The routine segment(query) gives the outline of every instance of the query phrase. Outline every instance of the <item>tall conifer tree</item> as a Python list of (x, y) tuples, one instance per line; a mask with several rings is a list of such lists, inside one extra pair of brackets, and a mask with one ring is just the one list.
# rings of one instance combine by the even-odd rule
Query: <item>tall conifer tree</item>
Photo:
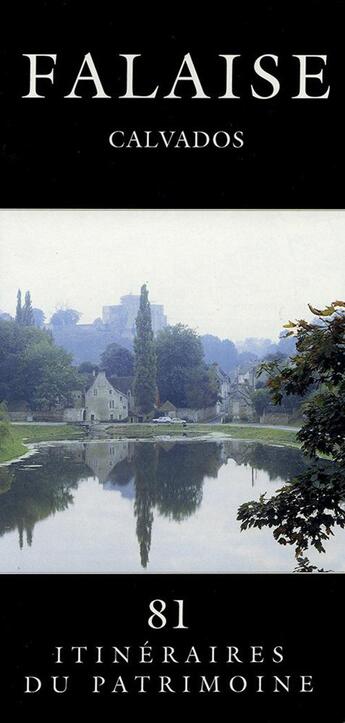
[(21, 323), (25, 326), (30, 326), (34, 325), (34, 318), (32, 306), (31, 299), (30, 291), (27, 291), (25, 295), (25, 301), (24, 305), (22, 309), (22, 321)]
[(136, 336), (134, 340), (135, 363), (134, 370), (134, 392), (135, 404), (139, 412), (146, 414), (153, 409), (156, 399), (156, 376), (157, 372), (156, 355), (152, 328), (150, 304), (148, 298), (148, 291), (145, 283), (141, 288), (140, 305), (136, 321)]
[(17, 294), (17, 298), (16, 313), (15, 320), (18, 324), (22, 324), (22, 302), (21, 291), (22, 290), (18, 289)]

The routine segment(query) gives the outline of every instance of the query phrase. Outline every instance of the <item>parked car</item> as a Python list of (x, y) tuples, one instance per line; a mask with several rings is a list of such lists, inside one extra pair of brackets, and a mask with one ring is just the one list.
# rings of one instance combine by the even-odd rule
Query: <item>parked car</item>
[(171, 423), (171, 421), (172, 421), (170, 417), (161, 417), (157, 418), (153, 418), (152, 421), (154, 423), (164, 424), (165, 423)]
[(182, 424), (186, 423), (186, 420), (178, 418), (173, 418), (172, 417), (171, 422), (175, 424), (177, 423), (181, 423)]

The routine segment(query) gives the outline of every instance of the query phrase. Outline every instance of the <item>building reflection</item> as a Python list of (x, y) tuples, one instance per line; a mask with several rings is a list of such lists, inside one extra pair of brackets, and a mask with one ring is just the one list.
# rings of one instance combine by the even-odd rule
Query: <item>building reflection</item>
[(14, 530), (18, 531), (19, 546), (32, 545), (37, 522), (66, 509), (73, 503), (73, 494), (82, 480), (92, 477), (101, 483), (105, 492), (117, 492), (132, 502), (141, 564), (143, 568), (148, 568), (155, 514), (179, 522), (193, 516), (202, 504), (204, 480), (211, 478), (216, 479), (220, 468), (232, 460), (236, 465), (247, 467), (250, 484), (254, 487), (257, 471), (264, 470), (272, 481), (279, 479), (286, 481), (303, 470), (305, 463), (300, 451), (237, 440), (215, 441), (182, 440), (175, 441), (92, 440), (84, 442), (41, 448), (39, 454), (8, 467), (0, 467), (0, 536)]

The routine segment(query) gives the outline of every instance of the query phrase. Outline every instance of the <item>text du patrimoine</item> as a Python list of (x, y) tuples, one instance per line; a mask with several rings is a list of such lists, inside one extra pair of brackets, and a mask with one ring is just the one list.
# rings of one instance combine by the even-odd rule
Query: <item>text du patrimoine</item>
[[(24, 677), (24, 694), (31, 696), (46, 692), (59, 695), (75, 691), (75, 683), (79, 689), (81, 680), (86, 694), (96, 695), (113, 694), (143, 694), (147, 693), (168, 694), (208, 693), (253, 694), (311, 694), (315, 692), (313, 677), (310, 672), (301, 674), (295, 670), (291, 672), (286, 669), (284, 647), (276, 644), (269, 651), (262, 645), (251, 645), (247, 652), (234, 645), (221, 647), (213, 645), (202, 651), (194, 646), (181, 650), (168, 645), (153, 646), (146, 640), (143, 645), (135, 646), (127, 645), (113, 646), (108, 650), (98, 645), (91, 651), (86, 645), (75, 645), (67, 649), (63, 646), (56, 646), (52, 655), (52, 669), (44, 677), (36, 675), (34, 671)], [(78, 668), (77, 680), (70, 674), (71, 666)], [(269, 669), (260, 666), (270, 663)]]

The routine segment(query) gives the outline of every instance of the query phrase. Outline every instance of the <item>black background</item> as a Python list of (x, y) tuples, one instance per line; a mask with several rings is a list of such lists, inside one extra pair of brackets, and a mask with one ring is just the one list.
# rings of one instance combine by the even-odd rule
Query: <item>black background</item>
[[(344, 719), (342, 650), (344, 645), (343, 610), (343, 578), (337, 575), (306, 575), (124, 575), (15, 576), (3, 579), (2, 628), (8, 641), (8, 652), (3, 649), (3, 695), (9, 697), (17, 713), (43, 715), (52, 710), (57, 713), (75, 712), (111, 716), (133, 714), (157, 719), (160, 714), (187, 714), (226, 715), (233, 721), (287, 721), (324, 720), (341, 723)], [(175, 679), (190, 674), (194, 682), (200, 675), (218, 675), (226, 681), (234, 674), (248, 677), (248, 692), (241, 694), (225, 692), (217, 694), (153, 694), (110, 693), (119, 674), (131, 689), (130, 677), (137, 674), (168, 675)], [(219, 645), (218, 661), (225, 660), (225, 645), (237, 646), (247, 662), (251, 645), (263, 645), (266, 664), (221, 664), (159, 665), (161, 645), (174, 645), (179, 660), (194, 645), (200, 658), (207, 661), (207, 645)], [(294, 681), (299, 674), (314, 675), (314, 693), (252, 694), (251, 682), (253, 675), (290, 675)], [(108, 663), (95, 665), (95, 646), (105, 647), (105, 661), (111, 658), (110, 647), (132, 645), (133, 663), (121, 666)], [(154, 631), (148, 625), (150, 600), (159, 598), (167, 602), (167, 624), (163, 631)], [(64, 695), (52, 694), (50, 675), (70, 675), (70, 691)], [(42, 690), (39, 694), (23, 695), (25, 675), (34, 675), (42, 679)], [(80, 665), (73, 664), (69, 646), (89, 645), (87, 663)], [(184, 599), (184, 621), (189, 630), (171, 630), (177, 624), (175, 599)], [(139, 647), (148, 643), (152, 648), (153, 664), (137, 665)], [(91, 695), (90, 677), (94, 675), (103, 675), (108, 683), (99, 695)], [(269, 660), (274, 645), (284, 645), (284, 663), (274, 666)], [(64, 664), (53, 664), (54, 646), (64, 646)]]
[[(232, 3), (189, 6), (188, 18), (184, 5), (144, 4), (139, 11), (131, 3), (51, 1), (9, 3), (2, 13), (0, 63), (0, 174), (2, 207), (159, 208), (344, 208), (343, 170), (345, 153), (343, 93), (343, 51), (344, 2), (282, 2)], [(134, 713), (154, 717), (171, 713), (204, 713), (222, 715), (234, 721), (318, 720), (345, 721), (342, 654), (345, 634), (343, 621), (344, 581), (343, 575), (145, 575), (86, 575), (2, 576), (1, 615), (1, 695), (8, 696), (16, 712), (34, 712), (37, 717), (49, 710), (110, 715)], [(237, 645), (246, 650), (254, 644), (285, 644), (287, 673), (314, 674), (316, 692), (311, 695), (163, 695), (102, 695), (93, 698), (84, 694), (82, 678), (86, 670), (94, 672), (94, 665), (72, 666), (75, 688), (68, 696), (54, 696), (45, 690), (36, 696), (23, 696), (23, 675), (57, 675), (50, 658), (53, 645), (143, 644), (147, 639), (153, 644)], [(246, 140), (243, 150), (112, 150), (106, 140), (113, 129), (244, 129)], [(290, 99), (297, 91), (297, 66), (290, 56), (295, 53), (328, 54), (327, 78), (332, 86), (328, 101), (299, 101)], [(188, 631), (150, 631), (147, 627), (147, 605), (152, 598), (184, 599), (190, 627)], [(43, 100), (21, 99), (28, 90), (28, 62), (21, 53), (57, 53), (56, 83)], [(107, 92), (115, 96), (110, 100), (64, 100), (62, 96), (70, 91), (85, 52), (92, 52)], [(281, 93), (270, 102), (250, 98), (253, 59), (264, 53), (278, 54)], [(191, 53), (209, 100), (165, 100), (186, 51)], [(116, 98), (124, 91), (123, 69), (118, 53), (142, 53), (144, 60), (138, 79), (141, 92), (150, 92), (158, 82), (162, 90), (159, 100), (127, 101)], [(216, 56), (222, 53), (243, 53), (242, 73), (237, 87), (242, 99), (230, 101), (216, 99), (224, 90), (223, 66)], [(244, 664), (242, 674), (251, 676), (253, 666)]]
[[(142, 4), (138, 10), (132, 3), (59, 1), (9, 2), (8, 16), (1, 19), (1, 78), (2, 102), (5, 112), (1, 114), (1, 148), (2, 202), (4, 206), (125, 207), (343, 207), (344, 130), (343, 125), (344, 63), (343, 37), (344, 1), (272, 2), (213, 3), (206, 7), (176, 2), (164, 9), (163, 4)], [(135, 150), (116, 151), (107, 144), (110, 132), (115, 129), (196, 129), (244, 129), (246, 141), (243, 151), (211, 149)], [(300, 53), (329, 55), (325, 79), (332, 83), (329, 100), (292, 100), (298, 89), (298, 61), (290, 56)], [(279, 55), (280, 93), (270, 101), (253, 100), (250, 92), (255, 58), (265, 53)], [(29, 89), (29, 62), (22, 53), (57, 53), (54, 88), (48, 81), (42, 81), (39, 90), (49, 96), (45, 99), (22, 99)], [(109, 99), (91, 99), (92, 83), (81, 100), (66, 99), (86, 53), (91, 51)], [(185, 53), (190, 52), (209, 100), (192, 99), (188, 82), (181, 100), (162, 99), (170, 91)], [(118, 100), (125, 89), (125, 60), (118, 57), (120, 53), (141, 53), (143, 58), (138, 61), (137, 90), (145, 94), (160, 86), (156, 100)], [(216, 56), (223, 53), (243, 54), (236, 72), (235, 92), (241, 100), (216, 100), (225, 90), (225, 62)], [(319, 82), (311, 81), (310, 92), (320, 93)], [(271, 90), (267, 83), (255, 87), (264, 94)], [(51, 66), (42, 65), (43, 72), (48, 72)]]

